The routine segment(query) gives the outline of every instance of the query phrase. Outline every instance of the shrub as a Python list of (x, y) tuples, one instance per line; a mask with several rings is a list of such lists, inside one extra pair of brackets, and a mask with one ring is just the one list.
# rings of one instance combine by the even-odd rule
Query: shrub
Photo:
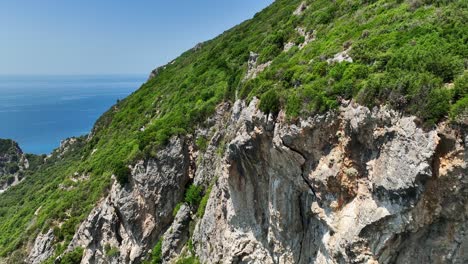
[(180, 203), (177, 203), (173, 210), (173, 216), (175, 217), (180, 209), (183, 203), (182, 202), (178, 202)]
[(208, 200), (209, 200), (210, 195), (212, 187), (210, 186), (206, 191), (200, 202), (200, 204), (197, 211), (197, 216), (200, 218), (202, 218), (204, 215)]
[(297, 93), (295, 92), (291, 92), (287, 98), (286, 107), (286, 113), (288, 117), (295, 118), (299, 116), (301, 108), (302, 108), (301, 101), (301, 100)]
[(197, 257), (193, 256), (188, 257), (180, 258), (181, 259), (177, 260), (176, 264), (200, 264), (200, 262)]
[(273, 88), (262, 95), (260, 99), (260, 104), (259, 106), (260, 110), (267, 114), (271, 114), (276, 115), (279, 113), (280, 105), (280, 101), (279, 97), (277, 93)]
[(198, 206), (202, 197), (202, 188), (201, 186), (197, 186), (192, 184), (193, 185), (190, 185), (186, 192), (184, 201), (191, 206)]
[(421, 111), (420, 116), (425, 119), (427, 123), (432, 124), (436, 123), (438, 121), (447, 114), (450, 108), (450, 91), (443, 88), (441, 89), (436, 89), (431, 91), (427, 100), (427, 102), (423, 106)]
[(153, 264), (158, 264), (162, 263), (162, 247), (163, 237), (161, 237), (158, 241), (154, 248), (153, 248), (152, 252), (151, 259), (150, 263)]
[(129, 178), (131, 174), (131, 171), (129, 167), (127, 166), (122, 162), (118, 162), (114, 169), (114, 175), (115, 175), (117, 180), (121, 186), (123, 186), (129, 182)]
[(196, 146), (197, 146), (199, 150), (204, 151), (207, 149), (208, 145), (208, 140), (203, 136), (199, 136), (196, 141)]
[(83, 255), (84, 249), (80, 247), (79, 247), (64, 255), (59, 262), (61, 264), (79, 264), (81, 261)]
[(106, 256), (110, 257), (111, 258), (116, 257), (120, 255), (120, 252), (118, 248), (117, 247), (113, 247), (109, 244), (106, 244), (104, 249)]
[(456, 79), (454, 85), (454, 89), (453, 100), (456, 101), (465, 97), (468, 95), (468, 74), (465, 74), (460, 77), (461, 78)]
[(450, 117), (452, 120), (456, 120), (461, 117), (462, 118), (468, 118), (468, 96), (465, 96), (464, 98), (458, 101), (453, 105), (451, 106), (450, 113)]

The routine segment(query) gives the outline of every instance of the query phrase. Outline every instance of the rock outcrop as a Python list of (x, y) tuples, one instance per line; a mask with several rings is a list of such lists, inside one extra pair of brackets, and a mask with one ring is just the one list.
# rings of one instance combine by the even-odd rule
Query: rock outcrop
[[(138, 163), (133, 169), (130, 183), (124, 187), (115, 181), (107, 197), (94, 209), (86, 220), (82, 223), (69, 246), (68, 252), (80, 246), (85, 249), (82, 263), (140, 263), (158, 239), (167, 229), (173, 221), (173, 210), (175, 206), (183, 197), (185, 186), (189, 181), (189, 161), (187, 145), (183, 138), (173, 138), (166, 149), (160, 151), (155, 158), (145, 162)], [(106, 248), (114, 248), (118, 250), (118, 256), (110, 256), (106, 254)]]
[(247, 107), (239, 104), (233, 111), (226, 138), (232, 137), (228, 146), (219, 178), (213, 188), (204, 216), (197, 225), (193, 238), (197, 253), (203, 263), (464, 263), (468, 262), (467, 245), (468, 191), (466, 129), (442, 123), (435, 128), (426, 130), (420, 127), (415, 117), (405, 117), (387, 108), (371, 109), (347, 103), (337, 112), (304, 120), (292, 125), (282, 122), (280, 116), (278, 122), (256, 110), (255, 100)]
[[(162, 239), (162, 259), (164, 263), (172, 263), (182, 256), (195, 255), (203, 263), (466, 263), (468, 259), (468, 209), (467, 140), (466, 127), (445, 123), (429, 129), (420, 126), (416, 117), (402, 115), (385, 107), (371, 109), (349, 102), (343, 102), (339, 110), (289, 123), (281, 111), (278, 117), (263, 114), (257, 107), (259, 101), (254, 98), (248, 105), (243, 101), (238, 101), (232, 106), (226, 103), (219, 106), (215, 114), (187, 138), (175, 138), (154, 158), (134, 166), (130, 185), (122, 187), (115, 182), (107, 195), (79, 228), (67, 251), (81, 246), (85, 249), (82, 263), (140, 263), (148, 257), (157, 240)], [(194, 209), (184, 204), (174, 217), (173, 209), (183, 198), (185, 186), (192, 181), (197, 185), (212, 188), (203, 216), (196, 216)], [(202, 136), (208, 139), (208, 146), (202, 150), (195, 150), (190, 139)], [(105, 248), (116, 248), (119, 255), (107, 256)]]
[(271, 65), (271, 61), (266, 62), (261, 64), (258, 64), (259, 54), (258, 54), (254, 52), (250, 52), (250, 54), (248, 62), (248, 70), (245, 77), (244, 76), (244, 80), (253, 79)]
[(53, 245), (54, 239), (55, 238), (52, 229), (50, 229), (47, 233), (43, 234), (39, 234), (36, 238), (33, 246), (26, 261), (26, 263), (35, 264), (39, 264), (45, 261), (53, 255), (54, 251)]

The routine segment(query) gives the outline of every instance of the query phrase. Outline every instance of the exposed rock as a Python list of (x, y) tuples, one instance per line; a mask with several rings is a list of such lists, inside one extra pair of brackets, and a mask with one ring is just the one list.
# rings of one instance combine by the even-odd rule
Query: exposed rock
[(311, 42), (315, 40), (315, 35), (313, 30), (311, 31), (307, 31), (305, 28), (301, 27), (297, 27), (296, 30), (303, 38), (304, 36), (304, 42), (300, 44), (299, 45), (299, 49), (302, 49)]
[(202, 46), (203, 48), (203, 43), (197, 43), (192, 49), (193, 51), (197, 51), (201, 50)]
[(156, 77), (160, 72), (163, 68), (165, 66), (162, 66), (158, 67), (151, 71), (151, 72), (148, 78), (148, 81)]
[(57, 148), (50, 154), (45, 158), (46, 162), (48, 160), (61, 159), (69, 153), (70, 153), (77, 150), (87, 142), (85, 141), (90, 138), (89, 134), (88, 136), (77, 137), (73, 137), (62, 140), (60, 146)]
[(30, 251), (29, 255), (25, 261), (30, 264), (39, 264), (51, 257), (54, 253), (54, 249), (53, 244), (54, 239), (53, 230), (51, 229), (45, 234), (39, 234), (36, 238), (34, 242), (34, 244), (31, 250)]
[(293, 15), (294, 15), (298, 16), (303, 14), (303, 13), (308, 7), (306, 2), (304, 0), (293, 13)]
[[(370, 109), (345, 101), (339, 110), (301, 120), (294, 124), (286, 124), (283, 111), (276, 120), (258, 110), (258, 101), (255, 97), (248, 105), (243, 101), (218, 106), (215, 114), (196, 130), (192, 138), (205, 137), (209, 143), (205, 150), (196, 150), (187, 140), (175, 139), (153, 160), (135, 166), (130, 185), (122, 189), (116, 182), (107, 196), (80, 227), (69, 248), (80, 246), (86, 248), (82, 263), (139, 263), (164, 233), (162, 256), (168, 264), (184, 254), (189, 236), (189, 221), (196, 223), (192, 238), (195, 251), (202, 263), (466, 263), (468, 259), (466, 250), (468, 243), (468, 211), (467, 140), (466, 129), (443, 123), (432, 129), (422, 129), (414, 117), (402, 115), (385, 107)], [(192, 219), (189, 208), (182, 206), (174, 219), (172, 209), (183, 197), (184, 187), (191, 177), (197, 185), (213, 187), (202, 219)], [(121, 256), (109, 260), (103, 249), (107, 245), (118, 248)]]
[(334, 57), (327, 60), (328, 64), (336, 62), (339, 63), (344, 61), (349, 62), (353, 62), (353, 60), (350, 56), (349, 53), (351, 49), (351, 47), (349, 47), (349, 48), (345, 50), (334, 55)]
[(163, 236), (164, 238), (162, 246), (162, 257), (164, 262), (169, 263), (177, 258), (189, 238), (189, 223), (191, 219), (189, 206), (185, 205), (182, 205), (174, 219), (174, 221), (170, 227)]
[(246, 75), (244, 78), (244, 80), (252, 79), (256, 78), (259, 73), (263, 72), (266, 68), (270, 66), (272, 62), (271, 61), (261, 64), (258, 65), (258, 60), (259, 54), (252, 52), (250, 52), (250, 54), (248, 62), (248, 70)]
[[(148, 251), (156, 242), (173, 220), (173, 208), (182, 199), (186, 185), (189, 179), (188, 174), (189, 167), (187, 146), (182, 138), (173, 138), (166, 148), (158, 152), (157, 157), (148, 161), (137, 164), (133, 170), (130, 183), (123, 188), (115, 181), (108, 196), (93, 210), (84, 223), (80, 226), (68, 248), (68, 252), (77, 247), (83, 247), (85, 252), (81, 263), (135, 263), (139, 263), (146, 255)], [(104, 250), (106, 246), (119, 249), (119, 256), (109, 259)]]
[(284, 51), (287, 52), (296, 45), (294, 44), (296, 43), (290, 42), (289, 42), (285, 44), (284, 47)]
[[(274, 122), (256, 109), (256, 99), (248, 107), (238, 102), (233, 108), (231, 121), (227, 125), (226, 138), (231, 138), (219, 178), (214, 186), (203, 218), (196, 226), (193, 239), (197, 253), (203, 263), (395, 263), (465, 263), (468, 259), (466, 251), (467, 238), (466, 233), (468, 210), (466, 148), (462, 131), (440, 124), (437, 129), (426, 131), (418, 127), (413, 117), (402, 117), (397, 113), (386, 108), (372, 110), (351, 104), (341, 108), (339, 112), (302, 120), (297, 126)], [(423, 236), (424, 246), (419, 246)]]

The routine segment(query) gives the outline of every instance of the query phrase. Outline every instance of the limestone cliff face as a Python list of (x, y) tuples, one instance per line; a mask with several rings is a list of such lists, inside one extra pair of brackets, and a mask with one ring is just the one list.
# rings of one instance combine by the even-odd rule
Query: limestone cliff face
[(248, 108), (239, 103), (232, 113), (228, 148), (204, 216), (198, 223), (193, 238), (197, 254), (203, 263), (454, 263), (466, 263), (468, 259), (468, 208), (467, 141), (466, 128), (454, 127), (442, 124), (433, 129), (425, 130), (419, 127), (414, 117), (405, 117), (385, 108), (372, 110), (352, 104), (344, 104), (338, 112), (303, 120), (292, 126), (281, 121), (282, 115), (276, 123), (255, 109), (254, 100)]
[[(277, 118), (263, 114), (257, 107), (258, 100), (254, 99), (248, 104), (239, 100), (232, 106), (225, 104), (219, 106), (216, 114), (197, 129), (194, 135), (172, 139), (169, 145), (158, 153), (157, 157), (134, 166), (130, 184), (123, 187), (115, 183), (107, 195), (80, 226), (68, 250), (80, 247), (85, 248), (82, 263), (139, 263), (148, 258), (157, 240), (162, 239), (162, 258), (164, 263), (170, 263), (182, 256), (196, 255), (202, 263), (468, 263), (468, 177), (467, 173), (468, 141), (467, 128), (442, 123), (431, 129), (423, 128), (415, 117), (405, 116), (386, 108), (369, 109), (350, 102), (343, 102), (339, 110), (295, 122), (287, 122), (282, 112)], [(184, 204), (173, 216), (174, 205), (183, 200), (185, 188), (190, 183), (212, 188), (203, 217), (195, 215), (196, 209)], [(201, 137), (208, 138), (207, 149), (197, 150), (192, 140)], [(108, 254), (109, 249), (115, 249), (116, 254)]]

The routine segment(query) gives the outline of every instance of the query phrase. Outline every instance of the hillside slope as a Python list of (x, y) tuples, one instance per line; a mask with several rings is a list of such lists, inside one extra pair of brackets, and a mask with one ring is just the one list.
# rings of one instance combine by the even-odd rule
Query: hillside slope
[(468, 7), (466, 1), (294, 1), (278, 0), (253, 18), (209, 41), (201, 43), (172, 62), (153, 71), (147, 83), (134, 93), (114, 106), (100, 118), (89, 136), (67, 140), (29, 178), (0, 195), (0, 262), (26, 263), (131, 263), (171, 261), (182, 257), (186, 262), (227, 263), (341, 263), (378, 261), (384, 263), (466, 262), (468, 258), (465, 252), (468, 208), (466, 189), (468, 81), (466, 72), (468, 57)]

